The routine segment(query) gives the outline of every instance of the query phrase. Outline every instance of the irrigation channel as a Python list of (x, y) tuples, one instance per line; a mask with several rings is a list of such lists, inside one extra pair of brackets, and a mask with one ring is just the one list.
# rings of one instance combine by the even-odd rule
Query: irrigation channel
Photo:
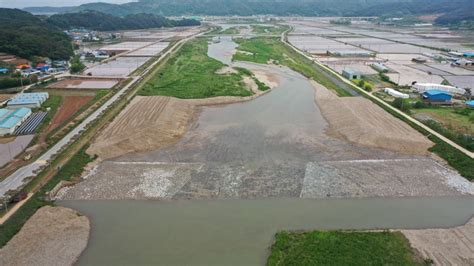
[[(357, 229), (449, 227), (464, 224), (474, 213), (474, 196), (463, 196), (449, 186), (423, 178), (418, 185), (404, 184), (411, 194), (435, 192), (432, 197), (382, 197), (351, 198), (341, 199), (322, 199), (335, 189), (318, 174), (324, 172), (329, 178), (336, 177), (341, 169), (320, 167), (322, 162), (347, 161), (353, 175), (373, 177), (406, 171), (415, 180), (421, 169), (430, 168), (429, 177), (446, 174), (425, 157), (402, 155), (378, 149), (360, 147), (325, 135), (327, 124), (314, 101), (314, 90), (306, 78), (284, 67), (258, 65), (238, 62), (232, 65), (270, 72), (278, 78), (279, 84), (273, 91), (254, 100), (242, 103), (204, 108), (186, 136), (174, 146), (152, 152), (124, 156), (101, 163), (94, 174), (86, 182), (106, 178), (111, 185), (118, 176), (130, 178), (142, 171), (144, 176), (152, 178), (144, 184), (145, 198), (166, 200), (78, 200), (81, 194), (73, 189), (59, 204), (76, 209), (91, 218), (92, 230), (89, 244), (79, 261), (79, 265), (263, 265), (268, 255), (273, 236), (279, 230), (322, 229)], [(209, 56), (228, 64), (236, 45), (229, 39), (223, 38), (220, 42), (209, 45)], [(380, 194), (391, 193), (398, 188), (379, 182)], [(131, 188), (112, 192), (127, 199)], [(353, 168), (354, 159), (370, 163)], [(84, 190), (87, 195), (93, 194), (95, 187), (91, 185)]]

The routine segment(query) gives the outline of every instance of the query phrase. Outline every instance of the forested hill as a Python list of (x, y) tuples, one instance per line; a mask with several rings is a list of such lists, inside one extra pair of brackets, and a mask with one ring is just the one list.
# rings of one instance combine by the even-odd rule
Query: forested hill
[(62, 29), (81, 28), (103, 31), (121, 30), (138, 29), (181, 26), (191, 26), (200, 25), (199, 21), (187, 19), (177, 20), (171, 20), (161, 16), (141, 13), (128, 15), (124, 17), (118, 17), (96, 11), (84, 11), (77, 13), (73, 13), (57, 14), (50, 17), (46, 20), (48, 24), (56, 26)]
[[(296, 15), (307, 16), (400, 16), (434, 14), (443, 14), (437, 22), (441, 24), (454, 24), (466, 20), (474, 20), (474, 0), (138, 0), (140, 1), (123, 4), (93, 3), (85, 4), (68, 10), (68, 11), (87, 10), (94, 10), (118, 16), (123, 16), (140, 13), (149, 13), (167, 16), (196, 15), (240, 15), (244, 16), (270, 14), (280, 16)], [(44, 8), (27, 8), (29, 12), (49, 11)], [(54, 7), (50, 12), (61, 11)]]
[(52, 59), (67, 59), (72, 55), (73, 51), (69, 37), (59, 29), (46, 23), (37, 17), (27, 12), (16, 9), (10, 9), (0, 8), (0, 52), (13, 54), (21, 57), (28, 58), (35, 56), (39, 56), (48, 57)]

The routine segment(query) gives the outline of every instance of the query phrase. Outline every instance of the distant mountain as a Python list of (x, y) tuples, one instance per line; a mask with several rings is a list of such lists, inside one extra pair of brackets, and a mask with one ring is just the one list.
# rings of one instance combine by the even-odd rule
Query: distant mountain
[(69, 13), (53, 15), (46, 19), (47, 23), (62, 29), (83, 28), (102, 31), (125, 30), (166, 27), (183, 26), (192, 26), (201, 25), (198, 21), (189, 19), (175, 20), (171, 20), (161, 16), (150, 14), (133, 14), (122, 17), (114, 16), (97, 11), (82, 11), (77, 13)]
[[(90, 3), (79, 6), (64, 12), (76, 11), (93, 10), (117, 16), (124, 16), (141, 13), (145, 13), (168, 16), (197, 15), (214, 15), (218, 16), (235, 15), (245, 16), (270, 14), (280, 16), (298, 15), (303, 16), (398, 16), (436, 14), (444, 14), (437, 22), (443, 24), (455, 24), (467, 19), (471, 20), (474, 13), (474, 0), (138, 0), (140, 1), (121, 4), (97, 3)], [(27, 8), (33, 13), (39, 10), (35, 8)], [(48, 10), (43, 7), (43, 11)]]
[(30, 7), (24, 8), (21, 10), (29, 12), (33, 14), (53, 14), (69, 12), (73, 10), (78, 7), (71, 6), (65, 7), (50, 7), (44, 6), (46, 7)]
[(9, 53), (26, 58), (31, 58), (35, 56), (48, 57), (52, 59), (67, 59), (74, 53), (68, 36), (59, 29), (46, 23), (39, 18), (27, 12), (16, 9), (12, 9), (0, 8), (0, 52)]

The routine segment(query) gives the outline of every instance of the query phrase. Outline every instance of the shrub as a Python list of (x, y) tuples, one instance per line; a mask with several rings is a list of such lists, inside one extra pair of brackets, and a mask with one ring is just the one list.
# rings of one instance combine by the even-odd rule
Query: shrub
[(357, 82), (358, 86), (362, 88), (363, 88), (365, 83), (364, 80), (360, 80), (358, 81)]
[(364, 90), (369, 92), (372, 91), (373, 88), (371, 84), (367, 83), (364, 85)]
[(392, 105), (398, 109), (399, 109), (404, 112), (409, 110), (411, 106), (409, 102), (405, 99), (400, 98), (396, 98), (392, 103)]
[(422, 101), (416, 101), (413, 106), (415, 109), (426, 108), (426, 104)]

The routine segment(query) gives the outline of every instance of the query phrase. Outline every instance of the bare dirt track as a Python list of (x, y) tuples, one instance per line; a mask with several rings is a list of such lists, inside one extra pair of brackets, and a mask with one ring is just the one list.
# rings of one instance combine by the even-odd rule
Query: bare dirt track
[(418, 132), (402, 121), (395, 118), (378, 106), (366, 99), (361, 97), (338, 97), (330, 91), (316, 82), (312, 82), (316, 91), (315, 95), (315, 99), (323, 115), (329, 123), (329, 128), (326, 132), (332, 136), (345, 139), (356, 144), (371, 147), (385, 149), (406, 154), (423, 155), (428, 155), (427, 149), (434, 144)]
[(474, 265), (474, 218), (471, 218), (469, 222), (465, 225), (447, 229), (434, 229), (412, 230), (402, 230), (402, 233), (407, 237), (410, 242), (411, 246), (421, 253), (423, 257), (433, 260), (434, 265)]
[(81, 215), (72, 209), (61, 207), (53, 207), (47, 206), (38, 210), (26, 223), (22, 228), (0, 251), (0, 265), (70, 265), (74, 264), (86, 246), (89, 238), (90, 225), (87, 217)]

